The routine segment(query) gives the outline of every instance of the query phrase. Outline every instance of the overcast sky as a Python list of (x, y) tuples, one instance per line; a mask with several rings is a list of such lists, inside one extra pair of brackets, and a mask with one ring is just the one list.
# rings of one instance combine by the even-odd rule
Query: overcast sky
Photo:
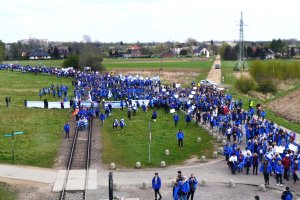
[(101, 42), (115, 42), (119, 41), (128, 42), (150, 42), (175, 41), (184, 42), (189, 36), (200, 41), (209, 40), (238, 40), (239, 36), (238, 26), (241, 10), (244, 16), (244, 22), (248, 25), (245, 29), (244, 34), (245, 40), (255, 41), (260, 40), (271, 40), (274, 38), (299, 38), (300, 34), (300, 23), (297, 14), (300, 4), (300, 0), (287, 0), (285, 1), (273, 0), (155, 0), (0, 0), (0, 40), (7, 42), (14, 42), (20, 39), (27, 39), (31, 37), (53, 41), (81, 41), (83, 35), (89, 35), (93, 41), (97, 40)]

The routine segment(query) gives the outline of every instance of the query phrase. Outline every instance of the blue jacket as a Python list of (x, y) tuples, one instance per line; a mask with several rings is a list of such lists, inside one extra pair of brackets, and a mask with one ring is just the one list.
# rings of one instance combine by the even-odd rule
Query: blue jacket
[(196, 178), (195, 177), (193, 182), (191, 178), (189, 178), (188, 182), (191, 190), (192, 187), (191, 187), (193, 183), (194, 192), (197, 188), (198, 184), (198, 182)]
[(284, 170), (284, 168), (282, 164), (280, 165), (277, 164), (275, 167), (275, 173), (278, 174), (282, 174)]
[(64, 130), (67, 132), (71, 131), (70, 130), (70, 128), (69, 124), (67, 124), (64, 126)]
[(179, 193), (179, 189), (181, 189), (177, 186), (175, 186), (174, 189), (173, 199), (176, 200), (180, 199), (179, 198), (178, 193)]
[[(272, 168), (270, 164), (268, 162), (267, 169), (267, 173), (271, 173), (272, 172)], [(264, 164), (261, 164), (260, 168), (260, 172), (264, 172)]]
[(153, 177), (152, 182), (152, 188), (155, 189), (159, 189), (161, 186), (161, 178), (159, 177), (157, 177), (157, 181), (155, 183), (155, 177)]
[(188, 181), (184, 182), (179, 181), (181, 182), (179, 182), (180, 191), (183, 193), (188, 193), (190, 191), (190, 187)]
[(179, 120), (179, 116), (177, 115), (175, 115), (173, 116), (174, 122), (178, 122)]
[(182, 132), (178, 132), (177, 135), (177, 139), (184, 139), (184, 133)]

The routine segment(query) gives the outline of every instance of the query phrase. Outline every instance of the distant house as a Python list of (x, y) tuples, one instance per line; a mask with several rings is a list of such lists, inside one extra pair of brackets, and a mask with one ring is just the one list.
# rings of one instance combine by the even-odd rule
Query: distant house
[(132, 46), (128, 49), (128, 53), (131, 54), (131, 57), (141, 57), (142, 55), (142, 50), (140, 46), (134, 45)]
[(205, 57), (206, 58), (210, 57), (210, 53), (208, 49), (204, 48), (200, 49), (199, 47), (197, 50), (196, 48), (193, 52), (194, 56), (201, 57)]
[(265, 59), (275, 59), (276, 53), (271, 50), (272, 49), (267, 49), (265, 53)]
[(178, 46), (177, 44), (173, 50), (176, 55), (179, 55), (184, 46), (183, 44), (178, 44)]
[(63, 59), (68, 57), (70, 53), (68, 49), (69, 48), (58, 48), (59, 56), (59, 58)]
[(168, 50), (166, 51), (162, 53), (161, 52), (161, 57), (164, 58), (171, 58), (175, 57), (175, 55), (174, 51), (170, 50)]
[(40, 60), (47, 59), (51, 59), (51, 58), (50, 54), (44, 51), (40, 50), (35, 50), (31, 52), (28, 56), (29, 60)]

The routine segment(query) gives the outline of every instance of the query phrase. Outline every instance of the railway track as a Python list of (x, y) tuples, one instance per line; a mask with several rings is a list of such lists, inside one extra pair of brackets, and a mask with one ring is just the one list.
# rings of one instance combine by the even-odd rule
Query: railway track
[[(88, 130), (80, 131), (78, 126), (76, 126), (75, 133), (73, 138), (69, 156), (66, 168), (66, 173), (62, 190), (60, 193), (59, 200), (86, 200), (87, 195), (88, 181), (88, 176), (90, 164), (91, 156), (91, 144), (92, 138), (93, 120), (91, 119), (90, 118), (87, 129)], [(71, 170), (85, 170), (85, 181), (84, 190), (82, 191), (72, 191), (70, 192), (66, 190), (67, 185), (69, 176)]]

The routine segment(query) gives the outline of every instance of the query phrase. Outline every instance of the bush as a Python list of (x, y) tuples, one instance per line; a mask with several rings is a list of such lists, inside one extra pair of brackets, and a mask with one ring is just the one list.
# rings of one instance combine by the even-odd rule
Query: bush
[(275, 93), (277, 90), (276, 86), (272, 80), (268, 79), (264, 80), (258, 83), (258, 89), (257, 89), (258, 91), (264, 93), (262, 94), (271, 93)]
[(65, 59), (62, 65), (62, 66), (67, 68), (68, 67), (73, 67), (74, 69), (78, 69), (79, 63), (79, 56), (77, 55), (70, 55), (66, 60)]
[(255, 90), (256, 88), (256, 82), (251, 78), (243, 76), (242, 76), (238, 79), (237, 80), (235, 84), (235, 87), (241, 92), (245, 94), (252, 90)]

